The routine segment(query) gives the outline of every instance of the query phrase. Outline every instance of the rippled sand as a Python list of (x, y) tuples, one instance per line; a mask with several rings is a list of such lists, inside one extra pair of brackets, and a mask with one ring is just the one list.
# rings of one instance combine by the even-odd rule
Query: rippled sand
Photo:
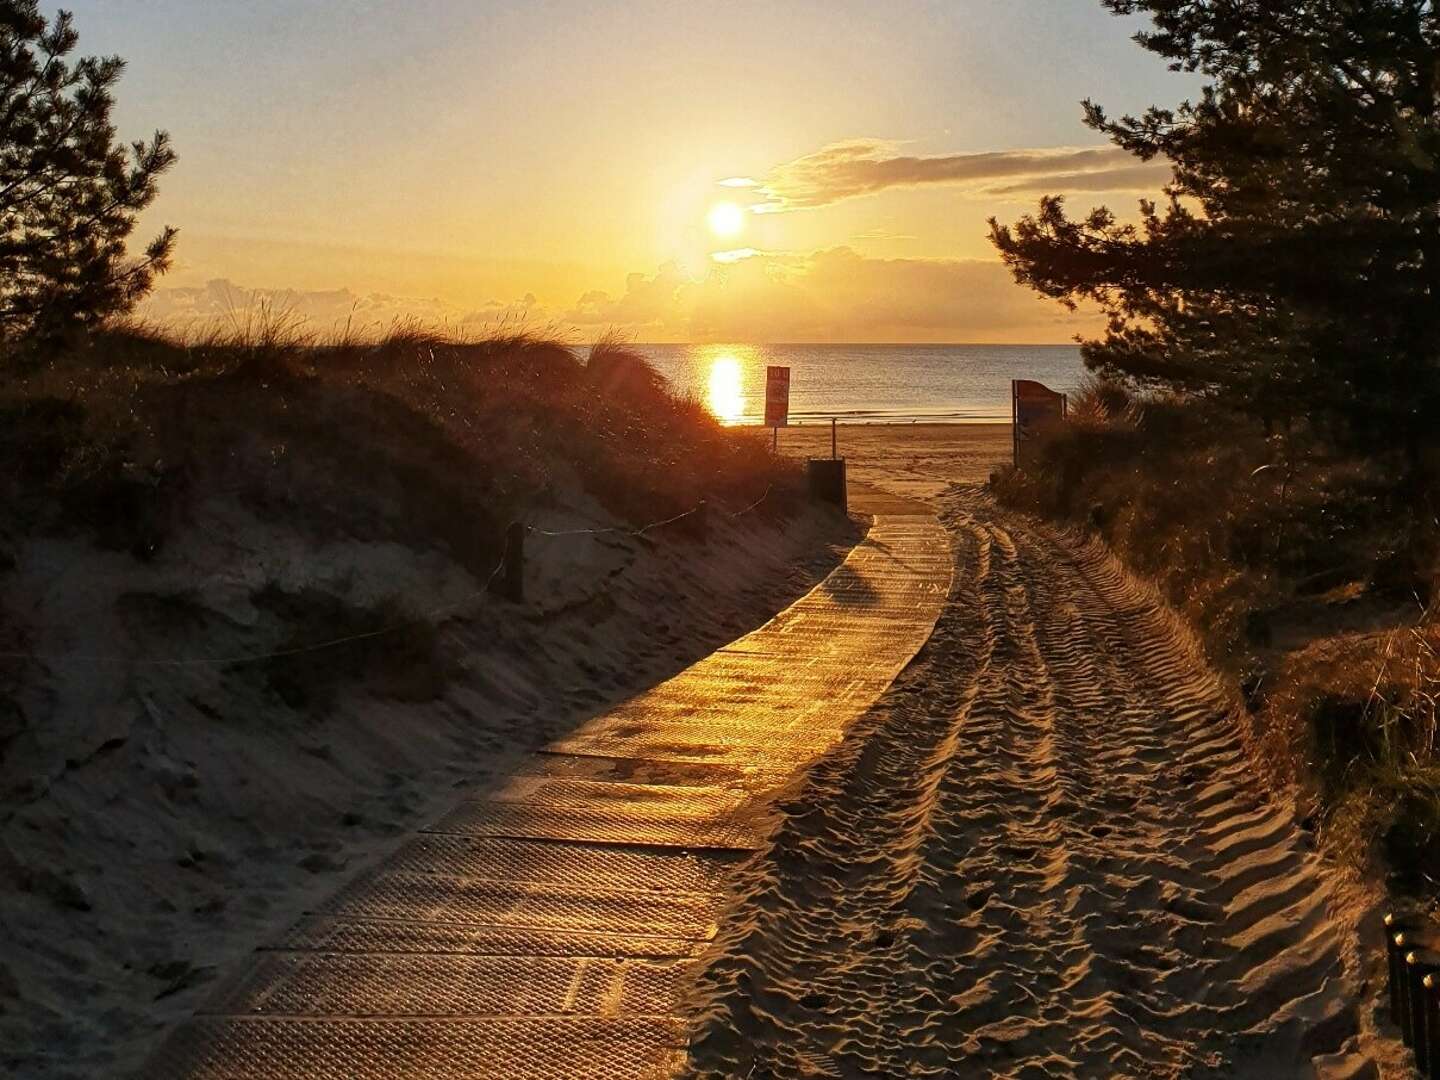
[(692, 997), (694, 1074), (709, 1077), (1313, 1076), (1312, 1056), (1337, 1050), (1358, 1028), (1356, 981), (1344, 971), (1348, 939), (1308, 833), (1254, 779), (1227, 694), (1172, 616), (1098, 548), (1003, 513), (973, 486), (938, 499), (955, 553), (955, 587), (928, 646), (845, 741), (784, 797), (771, 847), (744, 869)]

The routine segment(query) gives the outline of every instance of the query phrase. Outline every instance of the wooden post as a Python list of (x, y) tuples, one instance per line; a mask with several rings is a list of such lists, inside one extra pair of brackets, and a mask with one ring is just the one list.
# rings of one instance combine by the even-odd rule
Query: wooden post
[(1404, 1028), (1409, 1034), (1409, 1045), (1414, 1047), (1419, 1069), (1427, 1075), (1431, 1049), (1430, 1042), (1430, 1032), (1427, 1026), (1427, 1002), (1433, 997), (1425, 980), (1440, 971), (1440, 956), (1424, 948), (1410, 950), (1406, 953), (1408, 1021)]
[(708, 506), (707, 501), (701, 500), (688, 519), (688, 534), (703, 543), (708, 543)]
[(1422, 985), (1424, 1004), (1423, 1039), (1417, 1040), (1417, 1064), (1424, 1075), (1435, 1078), (1440, 1070), (1440, 1001), (1436, 1001), (1440, 986), (1435, 971), (1423, 976)]
[(507, 527), (502, 570), (495, 590), (503, 597), (511, 602), (520, 603), (524, 597), (524, 539), (527, 529), (522, 523), (514, 522)]
[(1018, 403), (1018, 381), (1011, 379), (1012, 389), (1012, 466), (1019, 468)]
[(846, 463), (844, 459), (812, 459), (807, 461), (807, 475), (810, 493), (813, 498), (837, 505), (842, 511), (847, 509)]
[(832, 417), (832, 460), (837, 459), (837, 437), (836, 433), (837, 427), (837, 422), (836, 418)]
[(1398, 957), (1396, 970), (1399, 1012), (1398, 1020), (1404, 1045), (1408, 1046), (1412, 1045), (1412, 1038), (1408, 1029), (1410, 1012), (1406, 958), (1407, 942), (1406, 934), (1402, 931), (1393, 935), (1392, 940)]

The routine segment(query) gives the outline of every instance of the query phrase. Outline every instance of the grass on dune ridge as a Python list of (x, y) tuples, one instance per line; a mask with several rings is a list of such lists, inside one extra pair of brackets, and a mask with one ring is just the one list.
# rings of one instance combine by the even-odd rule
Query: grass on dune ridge
[(1440, 692), (1440, 619), (1435, 614), (1440, 533), (1431, 486), (1415, 481), (1413, 462), (1345, 451), (1301, 420), (1268, 434), (1258, 422), (1203, 398), (1163, 395), (1140, 397), (1115, 384), (1092, 379), (1072, 400), (1072, 423), (1045, 438), (1034, 466), (997, 476), (997, 495), (1012, 506), (1098, 531), (1129, 566), (1154, 580), (1199, 630), (1213, 659), (1242, 689), (1262, 762), (1281, 780), (1298, 784), (1305, 818), (1326, 834), (1327, 845), (1354, 868), (1383, 870), (1396, 890), (1440, 898), (1440, 738), (1437, 734), (1437, 696)]
[(153, 554), (193, 501), (225, 494), (266, 515), (283, 515), (320, 536), (351, 535), (442, 546), (477, 573), (492, 566), (507, 523), (552, 502), (563, 487), (577, 485), (617, 519), (637, 525), (675, 515), (708, 498), (723, 505), (748, 504), (773, 484), (795, 484), (794, 469), (771, 456), (762, 439), (723, 428), (698, 401), (675, 394), (646, 360), (613, 336), (601, 340), (584, 355), (552, 338), (520, 329), (464, 338), (414, 324), (400, 324), (369, 342), (344, 332), (326, 341), (306, 334), (295, 320), (265, 315), (184, 335), (124, 322), (96, 332), (38, 366), (12, 357), (10, 377), (0, 382), (0, 479), (6, 498), (41, 528), (88, 527), (107, 546)]

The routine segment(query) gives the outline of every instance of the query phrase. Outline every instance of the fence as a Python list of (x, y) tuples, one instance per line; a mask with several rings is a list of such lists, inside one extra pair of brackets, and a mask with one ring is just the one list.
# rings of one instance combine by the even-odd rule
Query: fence
[(1440, 1080), (1440, 953), (1435, 952), (1433, 936), (1425, 933), (1425, 925), (1418, 919), (1407, 918), (1392, 912), (1384, 916), (1383, 925), (1386, 941), (1390, 1016), (1400, 1031), (1405, 1046), (1413, 1048), (1420, 1074)]
[[(262, 653), (222, 657), (188, 658), (163, 658), (41, 653), (25, 651), (0, 651), (0, 659), (44, 661), (79, 660), (89, 663), (176, 668), (241, 665), (318, 652), (409, 630), (452, 616), (494, 594), (518, 603), (524, 596), (524, 538), (528, 533), (552, 538), (615, 536), (648, 537), (652, 532), (689, 522), (692, 534), (703, 538), (708, 533), (709, 505), (703, 500), (685, 512), (632, 529), (619, 526), (568, 530), (547, 530), (515, 521), (508, 527), (502, 556), (481, 587), (458, 600), (427, 610), (416, 617), (374, 630), (337, 637), (306, 645)], [(750, 514), (771, 499), (774, 489), (771, 484), (759, 498), (738, 512), (719, 510), (728, 518), (736, 521)]]

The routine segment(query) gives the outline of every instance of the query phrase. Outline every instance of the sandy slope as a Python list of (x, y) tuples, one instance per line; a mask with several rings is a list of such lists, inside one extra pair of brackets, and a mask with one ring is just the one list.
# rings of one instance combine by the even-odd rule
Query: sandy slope
[(1358, 1028), (1346, 933), (1308, 834), (1254, 781), (1224, 692), (1167, 613), (1099, 549), (1062, 539), (995, 509), (977, 488), (946, 496), (942, 518), (954, 535), (955, 590), (928, 647), (859, 726), (785, 801), (772, 849), (749, 866), (695, 993), (694, 1067), (698, 1075), (755, 1077), (960, 1076), (1310, 1076), (1312, 1056), (1339, 1048)]
[[(146, 564), (75, 541), (35, 538), (12, 546), (16, 566), (0, 577), (0, 605), (9, 617), (24, 616), (26, 639), (40, 658), (0, 670), (17, 682), (30, 725), (0, 756), (0, 1076), (103, 1077), (125, 1075), (169, 1025), (194, 1010), (218, 971), (375, 861), (424, 816), (507, 773), (510, 761), (763, 622), (830, 569), (859, 533), (838, 514), (807, 506), (781, 522), (762, 509), (737, 520), (712, 510), (711, 541), (703, 548), (681, 536), (531, 538), (527, 604), (517, 607), (477, 599), (478, 581), (440, 552), (349, 540), (321, 541), (283, 521), (262, 519), (231, 499), (204, 504), (160, 560)], [(296, 711), (267, 690), (254, 665), (154, 666), (149, 659), (249, 655), (277, 647), (279, 627), (253, 602), (256, 588), (270, 584), (323, 591), (361, 603), (398, 593), (411, 613), (433, 612), (450, 670), (441, 686), (393, 687), (351, 678), (326, 713)], [(553, 531), (615, 524), (602, 510), (574, 489), (533, 521)]]
[(684, 1065), (686, 1024), (676, 1008), (694, 957), (709, 942), (729, 871), (765, 835), (769, 796), (840, 741), (927, 640), (950, 589), (949, 544), (938, 522), (898, 499), (865, 499), (854, 507), (876, 515), (865, 537), (821, 584), (764, 626), (513, 764), (513, 775), (483, 791), (471, 790), (373, 873), (364, 875), (237, 970), (143, 1071), (146, 1080), (313, 1080), (318, 1077), (450, 1080), (580, 1077), (669, 1078)]

